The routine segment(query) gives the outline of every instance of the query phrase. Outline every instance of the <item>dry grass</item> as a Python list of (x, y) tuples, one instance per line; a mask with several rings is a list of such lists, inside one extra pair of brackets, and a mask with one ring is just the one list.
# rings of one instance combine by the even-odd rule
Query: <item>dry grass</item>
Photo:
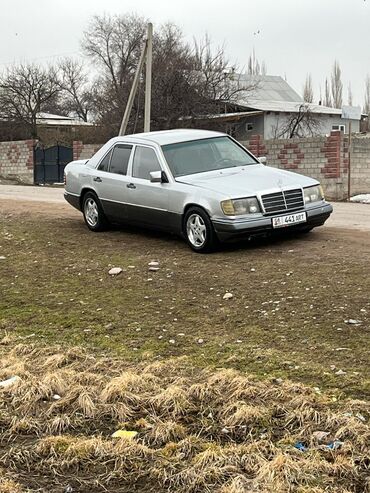
[[(12, 480), (4, 477), (0, 477), (0, 492), (3, 493), (22, 493), (22, 488), (19, 484)], [(1, 470), (0, 473), (1, 475)]]
[[(83, 491), (156, 491), (236, 493), (255, 492), (275, 492), (320, 493), (326, 491), (342, 493), (362, 493), (369, 490), (369, 473), (370, 433), (368, 423), (370, 407), (365, 401), (345, 400), (334, 402), (327, 396), (318, 394), (308, 387), (287, 381), (278, 383), (257, 380), (233, 370), (208, 371), (195, 369), (185, 358), (173, 359), (165, 363), (127, 367), (120, 361), (94, 356), (80, 349), (63, 352), (59, 349), (41, 349), (31, 344), (12, 346), (12, 340), (6, 340), (1, 349), (0, 377), (8, 377), (16, 374), (21, 378), (13, 387), (0, 390), (0, 465), (3, 469), (0, 481), (0, 492), (50, 491), (51, 484), (63, 487), (69, 484)], [(327, 440), (341, 440), (344, 446), (334, 451), (326, 448), (325, 443), (315, 439), (313, 433), (321, 430), (329, 432)], [(110, 434), (122, 428), (139, 432), (134, 439), (113, 439)], [(299, 440), (309, 449), (303, 453), (293, 446)]]

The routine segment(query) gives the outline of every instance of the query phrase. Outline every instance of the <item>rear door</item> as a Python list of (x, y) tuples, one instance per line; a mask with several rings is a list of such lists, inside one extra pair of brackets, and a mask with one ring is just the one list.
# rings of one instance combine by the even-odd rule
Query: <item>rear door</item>
[(92, 172), (94, 187), (101, 202), (104, 212), (109, 219), (119, 222), (127, 220), (128, 216), (127, 204), (130, 178), (127, 174), (133, 147), (131, 144), (120, 143), (113, 146), (103, 158), (96, 169)]
[(129, 186), (128, 204), (128, 216), (130, 221), (136, 224), (147, 226), (153, 226), (160, 229), (170, 229), (170, 220), (168, 210), (168, 193), (171, 183), (152, 183), (150, 180), (150, 172), (158, 171), (162, 171), (162, 167), (155, 148), (143, 145), (136, 145), (132, 159), (131, 170), (131, 174)]

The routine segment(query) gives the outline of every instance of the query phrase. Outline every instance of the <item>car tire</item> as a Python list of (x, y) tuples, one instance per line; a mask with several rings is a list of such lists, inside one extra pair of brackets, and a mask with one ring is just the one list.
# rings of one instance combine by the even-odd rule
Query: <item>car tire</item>
[(85, 222), (89, 229), (96, 232), (106, 230), (109, 224), (106, 218), (100, 202), (96, 194), (92, 192), (87, 192), (83, 197), (82, 210)]
[(218, 243), (218, 239), (215, 232), (211, 221), (207, 213), (201, 207), (191, 207), (186, 212), (184, 217), (183, 230), (184, 235), (188, 244), (192, 250), (198, 253), (207, 253), (215, 250)]

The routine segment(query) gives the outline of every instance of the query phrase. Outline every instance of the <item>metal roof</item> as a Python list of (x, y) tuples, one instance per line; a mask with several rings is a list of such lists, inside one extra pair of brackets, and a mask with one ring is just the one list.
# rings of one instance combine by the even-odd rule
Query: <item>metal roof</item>
[(263, 75), (253, 76), (246, 74), (238, 74), (234, 81), (242, 86), (250, 87), (252, 90), (240, 91), (237, 96), (237, 104), (246, 109), (286, 113), (298, 113), (302, 104), (306, 105), (312, 113), (343, 116), (343, 109), (333, 108), (311, 103), (304, 102), (302, 97), (280, 76)]
[(226, 121), (236, 121), (247, 117), (251, 117), (261, 115), (265, 112), (261, 111), (242, 111), (240, 112), (223, 113), (215, 114), (201, 115), (193, 117), (194, 116), (189, 116), (178, 118), (182, 121), (186, 120), (207, 121), (211, 120)]
[(37, 124), (42, 125), (70, 126), (93, 126), (94, 124), (90, 122), (85, 122), (79, 119), (71, 117), (53, 114), (47, 113), (37, 113), (36, 120)]
[(37, 114), (37, 119), (45, 119), (62, 120), (72, 120), (73, 118), (71, 117), (54, 114), (42, 112), (38, 113)]
[(312, 113), (321, 114), (342, 115), (342, 110), (334, 108), (324, 106), (311, 103), (305, 103), (301, 101), (297, 102), (283, 101), (263, 101), (252, 99), (247, 100), (238, 102), (241, 106), (255, 110), (278, 112), (293, 113), (298, 113), (302, 104), (308, 107)]
[(239, 95), (241, 100), (249, 99), (249, 95), (253, 100), (272, 101), (287, 101), (296, 102), (303, 101), (303, 99), (281, 76), (263, 75), (254, 76), (247, 74), (237, 74), (237, 76), (234, 80), (241, 86), (252, 87), (251, 91), (247, 90), (246, 92), (241, 91)]

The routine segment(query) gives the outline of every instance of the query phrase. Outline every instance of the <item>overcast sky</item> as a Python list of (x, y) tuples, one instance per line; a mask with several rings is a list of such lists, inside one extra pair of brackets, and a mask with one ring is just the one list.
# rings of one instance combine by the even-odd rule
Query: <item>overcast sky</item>
[(338, 59), (343, 73), (344, 95), (346, 103), (348, 82), (351, 81), (355, 104), (363, 104), (364, 82), (366, 75), (370, 73), (370, 0), (183, 0), (33, 0), (1, 0), (0, 69), (18, 61), (51, 62), (61, 55), (78, 55), (80, 51), (80, 38), (92, 15), (105, 13), (118, 14), (136, 12), (149, 18), (156, 25), (169, 20), (179, 25), (188, 39), (201, 37), (207, 32), (216, 45), (224, 44), (230, 60), (246, 67), (249, 54), (254, 48), (258, 58), (266, 63), (268, 74), (285, 76), (294, 89), (300, 93), (307, 71), (312, 73), (316, 100), (319, 95), (319, 87), (323, 85), (325, 78), (330, 72), (334, 59)]

